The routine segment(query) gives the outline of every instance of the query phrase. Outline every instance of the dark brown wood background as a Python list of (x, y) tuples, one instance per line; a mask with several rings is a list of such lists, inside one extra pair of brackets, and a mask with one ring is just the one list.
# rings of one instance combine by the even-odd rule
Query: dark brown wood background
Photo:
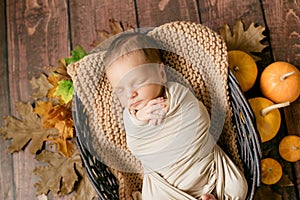
[[(30, 101), (31, 88), (28, 80), (39, 75), (44, 65), (56, 65), (59, 58), (69, 56), (72, 48), (79, 44), (89, 51), (93, 48), (91, 44), (97, 39), (97, 30), (104, 30), (109, 31), (109, 19), (114, 19), (137, 28), (158, 26), (167, 22), (178, 20), (185, 20), (203, 23), (217, 32), (226, 23), (232, 27), (238, 19), (242, 19), (247, 29), (251, 22), (266, 27), (265, 34), (268, 38), (263, 42), (269, 46), (263, 53), (263, 60), (258, 62), (259, 73), (271, 62), (281, 60), (289, 62), (300, 68), (300, 0), (169, 0), (39, 0), (0, 0), (0, 109), (1, 125), (3, 125), (2, 117), (8, 115), (18, 116), (15, 109), (15, 102), (22, 101), (26, 102)], [(38, 199), (35, 195), (35, 190), (33, 186), (37, 179), (31, 172), (37, 163), (27, 150), (9, 155), (6, 150), (11, 141), (6, 141), (0, 138), (0, 200), (27, 200)], [(300, 134), (300, 98), (282, 112), (283, 122), (279, 133), (275, 139), (263, 146), (265, 151), (277, 145), (279, 140), (286, 134)], [(277, 189), (284, 199), (299, 199), (300, 177), (300, 162), (294, 163), (288, 163), (279, 158), (277, 150), (265, 152), (264, 156), (273, 156), (278, 158), (284, 167), (284, 171), (295, 185)], [(248, 93), (248, 97), (260, 95), (257, 83), (253, 90)], [(54, 197), (50, 194), (47, 199), (70, 199), (70, 197), (60, 198)], [(163, 10), (158, 9), (160, 3), (167, 3)]]

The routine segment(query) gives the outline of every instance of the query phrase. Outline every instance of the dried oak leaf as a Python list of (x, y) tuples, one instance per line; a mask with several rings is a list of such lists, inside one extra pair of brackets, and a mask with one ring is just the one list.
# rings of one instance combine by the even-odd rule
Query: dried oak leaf
[(96, 31), (97, 35), (97, 39), (90, 45), (94, 47), (96, 47), (97, 46), (110, 37), (119, 33), (121, 33), (127, 30), (133, 29), (133, 26), (126, 24), (125, 27), (124, 27), (122, 22), (118, 21), (116, 21), (113, 19), (109, 19), (109, 24), (110, 32), (103, 30), (98, 30)]
[(292, 182), (287, 174), (283, 174), (282, 178), (279, 180), (280, 181), (275, 184), (279, 186), (281, 187), (285, 187), (294, 186), (293, 182)]
[(0, 132), (4, 137), (6, 139), (13, 139), (13, 143), (8, 149), (11, 153), (16, 151), (20, 151), (22, 149), (31, 141), (29, 149), (30, 154), (34, 154), (38, 151), (42, 149), (43, 141), (49, 136), (57, 135), (57, 130), (53, 128), (51, 129), (46, 129), (42, 127), (42, 121), (33, 110), (32, 106), (28, 103), (17, 103), (16, 106), (17, 111), (21, 116), (22, 120), (9, 116), (4, 119), (6, 126), (1, 128)]
[(270, 186), (267, 186), (264, 185), (260, 186), (258, 190), (256, 192), (254, 198), (254, 200), (257, 200), (266, 199), (266, 196), (268, 199), (277, 200), (282, 200), (282, 195), (279, 194), (273, 190), (272, 190)]
[(46, 162), (49, 164), (45, 166), (38, 166), (34, 169), (33, 173), (40, 177), (39, 181), (34, 185), (37, 189), (37, 195), (44, 194), (48, 194), (49, 191), (51, 191), (55, 194), (60, 195), (66, 195), (70, 193), (74, 190), (74, 185), (77, 180), (78, 182), (78, 176), (75, 168), (82, 165), (80, 154), (77, 152), (73, 154), (70, 158), (65, 157), (58, 153), (48, 151), (44, 151), (37, 155), (36, 159), (41, 162)]
[(34, 98), (42, 98), (47, 96), (49, 90), (53, 88), (53, 86), (48, 80), (45, 74), (41, 73), (40, 77), (38, 78), (32, 78), (30, 81), (32, 88), (32, 89), (36, 90), (31, 96)]
[(80, 180), (76, 189), (76, 191), (72, 199), (73, 200), (83, 200), (81, 199), (91, 200), (98, 196), (90, 181), (85, 172), (83, 168), (84, 167), (76, 167), (77, 170), (81, 177), (81, 180)]
[(267, 45), (262, 44), (261, 42), (265, 37), (262, 32), (266, 29), (262, 26), (259, 26), (255, 27), (253, 22), (252, 22), (247, 30), (244, 30), (244, 25), (241, 20), (238, 20), (236, 24), (234, 25), (233, 29), (233, 33), (231, 33), (230, 26), (226, 24), (222, 27), (220, 31), (220, 35), (223, 37), (226, 42), (228, 50), (241, 50), (247, 53), (253, 57), (256, 61), (261, 59), (261, 58), (252, 54), (252, 52), (258, 52), (256, 53), (262, 52), (262, 51)]
[(56, 77), (60, 80), (70, 80), (71, 78), (67, 72), (67, 64), (65, 58), (62, 58), (58, 60), (59, 64), (60, 65), (56, 66), (53, 70), (52, 68), (53, 73), (55, 73)]
[(74, 146), (72, 142), (68, 140), (63, 138), (58, 137), (56, 138), (49, 138), (46, 140), (56, 143), (57, 147), (57, 151), (61, 153), (66, 157), (71, 157), (74, 149)]

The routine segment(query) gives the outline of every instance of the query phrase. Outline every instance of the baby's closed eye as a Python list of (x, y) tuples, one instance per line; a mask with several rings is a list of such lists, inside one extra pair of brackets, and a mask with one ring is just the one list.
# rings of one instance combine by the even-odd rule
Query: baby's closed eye
[(113, 89), (113, 92), (117, 94), (122, 94), (122, 93), (124, 90), (124, 88), (117, 87)]

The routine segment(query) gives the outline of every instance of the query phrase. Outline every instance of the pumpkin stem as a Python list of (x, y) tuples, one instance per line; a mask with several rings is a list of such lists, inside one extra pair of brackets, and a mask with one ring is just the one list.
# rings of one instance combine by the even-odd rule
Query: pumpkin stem
[(298, 151), (298, 147), (296, 146), (292, 146), (292, 150), (296, 151), (297, 149)]
[(265, 108), (261, 110), (261, 115), (264, 117), (265, 116), (271, 111), (275, 109), (285, 107), (290, 105), (290, 102), (288, 101), (286, 102), (285, 102), (277, 104), (272, 105)]
[(239, 67), (238, 66), (234, 66), (233, 69), (235, 71), (239, 71)]
[(294, 74), (295, 72), (296, 71), (292, 71), (287, 73), (286, 73), (280, 76), (280, 80), (283, 81), (288, 77)]

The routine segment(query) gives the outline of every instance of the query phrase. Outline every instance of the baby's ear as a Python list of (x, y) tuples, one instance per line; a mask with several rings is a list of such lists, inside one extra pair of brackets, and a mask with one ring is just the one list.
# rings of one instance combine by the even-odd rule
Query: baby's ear
[(161, 62), (159, 65), (160, 72), (163, 84), (164, 83), (168, 82), (167, 81), (166, 73), (164, 67), (164, 63)]

